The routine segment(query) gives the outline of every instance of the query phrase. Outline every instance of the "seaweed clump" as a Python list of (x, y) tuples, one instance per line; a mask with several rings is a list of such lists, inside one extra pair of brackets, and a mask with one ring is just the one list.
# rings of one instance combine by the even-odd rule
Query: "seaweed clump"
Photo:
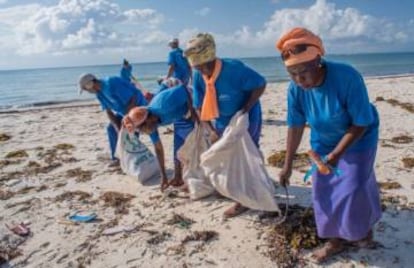
[(130, 202), (133, 197), (134, 199), (134, 196), (130, 194), (122, 193), (111, 191), (107, 192), (106, 192), (100, 196), (100, 199), (103, 200), (106, 207), (111, 207), (115, 208), (115, 213), (118, 214), (127, 214), (129, 213), (128, 208), (130, 206)]
[[(315, 220), (314, 219), (314, 212), (312, 208), (307, 208), (296, 204), (288, 206), (288, 213), (285, 221), (272, 227), (266, 238), (268, 247), (267, 254), (271, 259), (277, 263), (278, 267), (296, 267), (300, 261), (299, 254), (301, 249), (312, 249), (317, 247), (325, 241), (317, 237)], [(285, 209), (283, 206), (281, 210)]]
[[(283, 167), (286, 156), (286, 152), (287, 151), (283, 150), (274, 153), (267, 158), (268, 164), (275, 167), (282, 168)], [(294, 155), (293, 168), (301, 168), (309, 165), (308, 155), (305, 153), (299, 153)]]

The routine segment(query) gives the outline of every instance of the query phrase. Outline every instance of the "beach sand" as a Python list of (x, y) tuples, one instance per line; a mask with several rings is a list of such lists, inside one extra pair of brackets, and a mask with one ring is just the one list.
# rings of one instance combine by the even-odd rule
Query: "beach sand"
[[(275, 261), (270, 258), (268, 242), (272, 219), (259, 221), (259, 211), (250, 211), (238, 217), (223, 222), (222, 212), (233, 203), (224, 197), (214, 196), (198, 201), (191, 201), (176, 193), (161, 194), (156, 178), (141, 186), (135, 178), (122, 174), (119, 169), (108, 168), (108, 149), (105, 128), (108, 120), (97, 104), (72, 107), (52, 107), (0, 114), (0, 229), (1, 249), (8, 247), (10, 258), (17, 255), (0, 267), (276, 267)], [(378, 182), (382, 183), (381, 188), (385, 211), (381, 220), (375, 227), (375, 239), (380, 245), (375, 249), (350, 249), (336, 256), (326, 263), (326, 267), (411, 267), (414, 262), (414, 237), (412, 233), (414, 218), (414, 183), (412, 179), (414, 160), (414, 126), (413, 122), (414, 102), (414, 76), (366, 78), (370, 97), (379, 110), (381, 123), (376, 170)], [(274, 153), (285, 149), (286, 127), (286, 83), (269, 84), (262, 99), (264, 125), (261, 140), (261, 148), (266, 160), (266, 166), (272, 178), (276, 179), (279, 169), (268, 164), (267, 158)], [(304, 170), (309, 166), (302, 166), (294, 170), (289, 188), (291, 204), (311, 205), (310, 185), (303, 183)], [(71, 224), (66, 218), (76, 210), (93, 211), (98, 215), (98, 219), (92, 223)], [(9, 231), (4, 225), (28, 221), (31, 232), (30, 237), (22, 238)], [(162, 134), (161, 138), (165, 147), (168, 172), (172, 174), (172, 134)], [(106, 236), (101, 232), (113, 226), (132, 226), (135, 230)], [(305, 152), (309, 147), (309, 129), (298, 152)], [(316, 265), (306, 260), (309, 251), (302, 250), (305, 260), (299, 260), (300, 265), (312, 267)], [(285, 203), (283, 188), (277, 188), (281, 205)], [(146, 135), (142, 140), (153, 150)], [(204, 237), (207, 241), (186, 241)], [(197, 231), (210, 231), (203, 237)], [(195, 220), (192, 224), (179, 216)], [(166, 132), (166, 128), (161, 128), (160, 133)]]

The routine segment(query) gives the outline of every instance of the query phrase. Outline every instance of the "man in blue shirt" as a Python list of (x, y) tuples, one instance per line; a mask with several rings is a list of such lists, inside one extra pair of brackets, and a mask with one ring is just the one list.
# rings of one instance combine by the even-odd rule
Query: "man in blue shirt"
[(167, 62), (169, 66), (168, 72), (166, 78), (173, 77), (180, 80), (184, 85), (187, 85), (192, 75), (191, 68), (187, 60), (183, 55), (183, 50), (179, 46), (179, 41), (176, 37), (169, 42), (169, 46), (173, 49), (169, 53)]
[(127, 81), (134, 84), (136, 88), (137, 88), (142, 91), (144, 89), (136, 77), (132, 74), (132, 70), (133, 68), (131, 64), (125, 59), (124, 58), (123, 63), (120, 73), (120, 77), (126, 81)]
[[(112, 164), (111, 162), (110, 166), (114, 166), (119, 164), (119, 160), (115, 157), (116, 145), (121, 124), (122, 118), (127, 114), (129, 110), (136, 106), (141, 106), (147, 104), (145, 99), (141, 92), (135, 88), (132, 84), (119, 77), (111, 77), (104, 79), (99, 79), (92, 74), (84, 74), (80, 76), (78, 84), (79, 86), (80, 92), (85, 91), (95, 94), (101, 105), (102, 110), (106, 112), (111, 123), (107, 127), (107, 133), (110, 147)], [(151, 138), (156, 148), (163, 145), (157, 145), (158, 133), (153, 133)]]
[(126, 59), (124, 59), (123, 62), (122, 68), (120, 72), (120, 77), (126, 81), (130, 82), (132, 83), (135, 79), (133, 75), (132, 74), (132, 67)]

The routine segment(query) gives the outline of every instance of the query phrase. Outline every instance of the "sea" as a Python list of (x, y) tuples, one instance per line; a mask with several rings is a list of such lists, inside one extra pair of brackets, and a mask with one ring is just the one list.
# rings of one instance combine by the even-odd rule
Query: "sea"
[[(91, 66), (14, 70), (6, 70), (0, 71), (0, 112), (57, 104), (89, 102), (94, 99), (94, 95), (86, 93), (79, 95), (77, 85), (77, 79), (83, 73), (92, 73), (99, 77), (118, 76), (122, 65), (99, 65)], [(352, 65), (366, 77), (402, 76), (414, 74), (414, 52), (408, 53), (387, 53), (365, 54), (335, 55), (327, 55), (325, 59), (335, 61), (344, 62)], [(288, 81), (289, 78), (279, 57), (259, 57), (255, 58), (239, 58), (246, 64), (264, 76), (269, 83)], [(146, 90), (155, 92), (157, 88), (157, 78), (166, 74), (168, 65), (164, 62), (154, 62), (152, 63), (140, 63), (132, 64), (134, 75)]]

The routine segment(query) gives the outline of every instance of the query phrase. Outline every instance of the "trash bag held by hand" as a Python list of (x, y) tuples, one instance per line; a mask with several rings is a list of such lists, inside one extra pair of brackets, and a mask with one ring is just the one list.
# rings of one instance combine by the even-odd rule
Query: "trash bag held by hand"
[(231, 120), (222, 137), (205, 152), (201, 156), (201, 165), (216, 190), (223, 195), (240, 203), (244, 206), (254, 209), (266, 211), (279, 211), (278, 205), (275, 199), (275, 187), (268, 174), (265, 168), (263, 158), (259, 150), (255, 145), (248, 131), (248, 127), (249, 123), (248, 114), (242, 114), (239, 111)]
[(194, 200), (200, 199), (210, 195), (215, 191), (214, 188), (204, 173), (203, 169), (200, 166), (200, 155), (209, 148), (207, 139), (204, 135), (204, 129), (199, 124), (195, 124), (195, 126), (191, 133), (188, 135), (183, 146), (179, 150), (177, 154), (180, 161), (183, 167), (183, 178), (186, 182), (188, 186), (190, 194), (190, 198)]
[(137, 176), (140, 183), (144, 182), (153, 176), (159, 174), (160, 168), (157, 160), (153, 153), (144, 145), (134, 133), (129, 134), (125, 128), (122, 128), (119, 133), (118, 141), (117, 146), (117, 156), (119, 157), (122, 170), (127, 174), (131, 176)]

